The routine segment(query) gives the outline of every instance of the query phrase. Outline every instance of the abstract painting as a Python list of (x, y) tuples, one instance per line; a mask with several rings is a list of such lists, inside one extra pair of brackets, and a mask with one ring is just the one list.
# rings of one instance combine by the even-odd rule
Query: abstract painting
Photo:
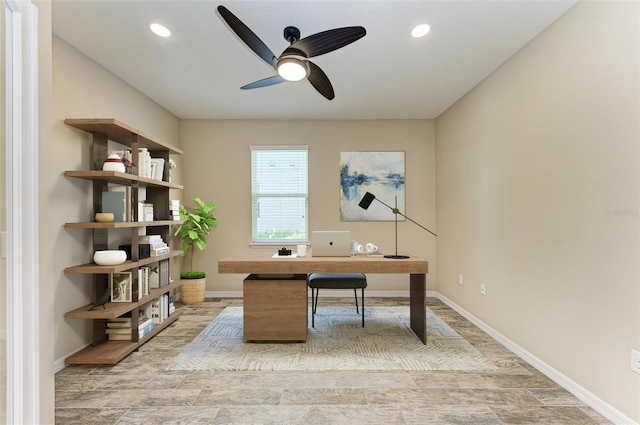
[[(395, 221), (395, 216), (391, 210), (375, 200), (367, 210), (360, 208), (358, 204), (366, 192), (370, 192), (379, 200), (392, 207), (396, 205), (400, 212), (404, 212), (405, 200), (405, 154), (402, 150), (391, 152), (341, 152), (340, 163), (340, 221)], [(405, 220), (399, 214), (398, 220)]]

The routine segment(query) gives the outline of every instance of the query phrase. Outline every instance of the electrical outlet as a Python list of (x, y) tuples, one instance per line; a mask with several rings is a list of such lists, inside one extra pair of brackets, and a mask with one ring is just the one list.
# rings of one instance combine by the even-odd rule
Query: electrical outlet
[(486, 295), (486, 285), (484, 284), (480, 284), (480, 291), (481, 295)]
[(464, 278), (462, 274), (459, 274), (458, 277), (458, 284), (461, 286), (465, 285), (464, 284)]
[(640, 373), (640, 351), (639, 351), (632, 349), (631, 352), (631, 370), (637, 373)]

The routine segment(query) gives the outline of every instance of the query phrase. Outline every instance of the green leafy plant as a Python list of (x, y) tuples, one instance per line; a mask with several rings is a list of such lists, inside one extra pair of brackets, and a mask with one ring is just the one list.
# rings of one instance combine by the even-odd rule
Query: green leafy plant
[(180, 273), (180, 278), (183, 279), (198, 279), (205, 278), (205, 273), (201, 271), (190, 271), (188, 272), (184, 272)]
[[(212, 228), (217, 227), (217, 220), (211, 212), (217, 207), (217, 203), (213, 202), (205, 204), (200, 198), (195, 198), (194, 201), (196, 208), (193, 212), (189, 212), (183, 205), (180, 205), (180, 218), (183, 223), (179, 226), (174, 235), (180, 238), (182, 242), (182, 255), (185, 256), (191, 252), (190, 261), (190, 269), (193, 273), (194, 245), (201, 250), (205, 250), (207, 246), (206, 238)], [(204, 272), (200, 272), (204, 276)]]

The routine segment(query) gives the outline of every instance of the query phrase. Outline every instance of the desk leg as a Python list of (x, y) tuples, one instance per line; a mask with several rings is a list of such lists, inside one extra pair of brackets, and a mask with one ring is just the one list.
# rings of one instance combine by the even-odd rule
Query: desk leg
[(410, 274), (410, 327), (422, 342), (426, 345), (427, 340), (426, 325), (426, 274)]

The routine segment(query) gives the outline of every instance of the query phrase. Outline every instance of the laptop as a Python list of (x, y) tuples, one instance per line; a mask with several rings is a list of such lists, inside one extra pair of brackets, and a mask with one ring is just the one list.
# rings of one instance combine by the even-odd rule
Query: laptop
[(311, 238), (311, 254), (315, 257), (347, 257), (351, 256), (351, 246), (352, 240), (350, 231), (312, 231)]

